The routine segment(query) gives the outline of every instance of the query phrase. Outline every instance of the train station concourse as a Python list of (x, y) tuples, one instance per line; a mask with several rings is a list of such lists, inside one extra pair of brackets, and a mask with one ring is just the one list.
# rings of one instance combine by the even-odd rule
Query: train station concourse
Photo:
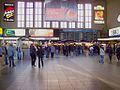
[(120, 0), (0, 0), (0, 54), (0, 90), (120, 90), (120, 4)]

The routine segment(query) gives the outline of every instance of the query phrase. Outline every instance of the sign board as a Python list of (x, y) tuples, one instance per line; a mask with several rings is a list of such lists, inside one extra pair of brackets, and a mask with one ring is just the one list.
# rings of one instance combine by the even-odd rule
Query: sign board
[(109, 36), (120, 36), (120, 27), (116, 27), (116, 28), (109, 29)]
[(25, 36), (25, 29), (5, 29), (4, 33), (6, 37), (7, 36)]
[(14, 4), (12, 3), (5, 3), (4, 6), (4, 21), (9, 22), (13, 22), (14, 21), (14, 17), (15, 11)]
[(98, 5), (94, 7), (94, 15), (95, 13), (94, 22), (96, 24), (104, 24), (104, 7), (100, 5)]

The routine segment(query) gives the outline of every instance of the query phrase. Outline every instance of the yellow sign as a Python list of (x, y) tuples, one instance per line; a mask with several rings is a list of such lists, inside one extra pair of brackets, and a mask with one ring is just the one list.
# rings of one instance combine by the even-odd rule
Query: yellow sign
[(4, 29), (0, 28), (0, 34), (3, 34), (3, 30)]

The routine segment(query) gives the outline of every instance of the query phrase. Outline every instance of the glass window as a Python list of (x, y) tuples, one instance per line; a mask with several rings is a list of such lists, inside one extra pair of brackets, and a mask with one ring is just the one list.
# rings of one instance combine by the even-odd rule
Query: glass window
[(91, 28), (92, 24), (92, 5), (90, 4), (85, 4), (85, 28)]
[(52, 28), (58, 28), (59, 26), (59, 22), (52, 22)]
[(60, 27), (63, 28), (67, 28), (67, 22), (60, 22)]
[(41, 21), (42, 23), (42, 3), (40, 2), (35, 2), (35, 27), (41, 27), (42, 26)]
[(24, 21), (25, 23), (25, 17), (24, 19), (25, 13), (24, 14), (25, 10), (25, 3), (20, 1), (16, 4), (18, 5), (17, 8), (17, 27), (25, 27)]
[(46, 28), (50, 28), (50, 22), (44, 22), (44, 27)]

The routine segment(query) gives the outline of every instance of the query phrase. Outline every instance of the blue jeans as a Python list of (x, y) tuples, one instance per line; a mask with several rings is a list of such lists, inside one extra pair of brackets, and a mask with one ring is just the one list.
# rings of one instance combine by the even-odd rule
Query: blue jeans
[(20, 60), (21, 60), (21, 52), (17, 52), (17, 59)]
[(9, 59), (9, 64), (10, 68), (12, 64), (13, 68), (15, 65), (14, 60), (14, 56), (10, 56)]
[(9, 56), (5, 55), (5, 60), (4, 58), (5, 64), (6, 65), (8, 65), (8, 57)]
[(100, 59), (99, 63), (104, 64), (104, 55), (100, 55)]

